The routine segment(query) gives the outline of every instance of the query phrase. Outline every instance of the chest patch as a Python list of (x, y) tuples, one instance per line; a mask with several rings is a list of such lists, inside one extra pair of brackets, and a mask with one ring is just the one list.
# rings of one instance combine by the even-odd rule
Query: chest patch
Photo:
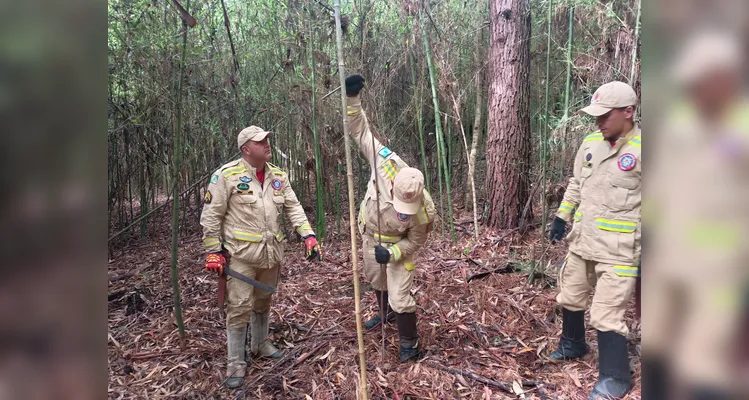
[(239, 178), (241, 182), (246, 183), (248, 183), (252, 181), (252, 179), (246, 176), (243, 176)]
[(272, 180), (271, 185), (274, 190), (281, 190), (282, 186), (282, 183), (280, 179), (276, 178)]
[(397, 219), (402, 222), (408, 221), (409, 219), (409, 215), (400, 213), (396, 213)]
[(628, 171), (633, 169), (636, 165), (636, 160), (635, 156), (630, 153), (626, 153), (619, 157), (618, 162), (618, 166), (620, 170), (624, 171)]
[(249, 185), (248, 184), (243, 182), (244, 183), (240, 183), (237, 185), (237, 189), (241, 191), (245, 191), (249, 189)]

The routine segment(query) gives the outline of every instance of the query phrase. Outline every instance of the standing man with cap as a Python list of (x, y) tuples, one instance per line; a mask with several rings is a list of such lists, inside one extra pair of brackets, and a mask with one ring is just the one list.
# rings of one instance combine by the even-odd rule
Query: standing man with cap
[(563, 328), (558, 348), (549, 356), (553, 360), (564, 360), (582, 357), (588, 352), (585, 336), (584, 316), (590, 294), (596, 286), (590, 311), (590, 324), (597, 330), (599, 350), (599, 379), (588, 399), (621, 398), (631, 389), (631, 380), (626, 339), (628, 328), (624, 320), (624, 313), (634, 292), (640, 256), (641, 218), (641, 134), (633, 119), (637, 98), (633, 88), (622, 82), (614, 81), (601, 86), (593, 95), (590, 105), (580, 111), (595, 117), (599, 131), (586, 136), (575, 158), (573, 174), (551, 228), (550, 239), (555, 242), (564, 236), (567, 222), (574, 220), (572, 229), (568, 236), (569, 250), (558, 278), (560, 290), (556, 300), (563, 308)]
[[(284, 237), (280, 220), (281, 213), (285, 212), (296, 231), (305, 239), (307, 260), (322, 259), (320, 248), (302, 207), (290, 185), (287, 174), (268, 162), (271, 157), (271, 147), (268, 139), (274, 134), (256, 126), (250, 126), (239, 132), (237, 144), (242, 153), (242, 157), (223, 166), (213, 174), (205, 195), (201, 221), (203, 228), (203, 242), (207, 255), (205, 265), (206, 269), (221, 275), (227, 262), (232, 270), (273, 287), (278, 285), (283, 252), (282, 241)], [(251, 325), (251, 353), (262, 357), (279, 358), (282, 354), (268, 339), (271, 293), (265, 292), (237, 279), (228, 277), (226, 282), (227, 300), (227, 351), (228, 357), (226, 386), (230, 388), (239, 387), (245, 374), (247, 325)]]
[[(385, 312), (387, 321), (396, 320), (399, 334), (401, 363), (422, 356), (419, 346), (416, 319), (416, 304), (411, 293), (415, 265), (413, 256), (424, 245), (433, 226), (435, 207), (429, 194), (424, 188), (424, 176), (418, 169), (411, 168), (394, 152), (375, 139), (369, 127), (367, 118), (361, 106), (360, 92), (366, 82), (360, 74), (347, 76), (345, 81), (347, 100), (347, 116), (350, 136), (358, 145), (363, 155), (369, 162), (372, 172), (366, 195), (360, 207), (358, 223), (363, 242), (364, 273), (375, 290), (380, 309), (377, 315), (364, 323), (369, 330), (382, 323), (381, 316)], [(386, 271), (382, 271), (381, 265), (387, 265)]]

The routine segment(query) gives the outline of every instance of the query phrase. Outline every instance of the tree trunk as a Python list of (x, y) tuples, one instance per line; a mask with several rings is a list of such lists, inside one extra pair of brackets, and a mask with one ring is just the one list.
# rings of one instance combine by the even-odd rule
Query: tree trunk
[(486, 194), (490, 207), (487, 224), (492, 227), (501, 228), (518, 228), (522, 209), (529, 195), (530, 143), (530, 38), (531, 24), (529, 0), (490, 0), (490, 42), (488, 59), (489, 63), (488, 126), (487, 149)]

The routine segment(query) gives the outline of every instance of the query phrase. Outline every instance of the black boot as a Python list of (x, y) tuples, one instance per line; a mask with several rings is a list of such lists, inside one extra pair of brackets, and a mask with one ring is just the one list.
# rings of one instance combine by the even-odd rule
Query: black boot
[(396, 313), (396, 319), (399, 333), (400, 347), (400, 362), (419, 359), (423, 354), (419, 348), (418, 337), (416, 322), (416, 314), (415, 313)]
[(375, 295), (377, 296), (378, 312), (374, 317), (366, 321), (364, 324), (365, 329), (371, 329), (377, 326), (381, 323), (382, 317), (382, 311), (384, 307), (387, 313), (386, 320), (388, 322), (393, 322), (396, 318), (395, 314), (392, 310), (389, 305), (388, 298), (388, 292), (375, 290)]
[(659, 357), (643, 357), (642, 362), (642, 375), (645, 379), (642, 379), (642, 398), (647, 399), (662, 399), (666, 400), (670, 399), (670, 381), (668, 367), (663, 359)]
[(624, 336), (614, 332), (606, 332), (598, 331), (599, 359), (599, 376), (598, 381), (589, 396), (589, 400), (600, 400), (619, 399), (625, 396), (632, 387), (626, 339)]
[(559, 344), (557, 349), (549, 355), (549, 359), (556, 361), (569, 360), (582, 357), (589, 352), (589, 348), (585, 340), (584, 311), (573, 311), (563, 308), (563, 329)]

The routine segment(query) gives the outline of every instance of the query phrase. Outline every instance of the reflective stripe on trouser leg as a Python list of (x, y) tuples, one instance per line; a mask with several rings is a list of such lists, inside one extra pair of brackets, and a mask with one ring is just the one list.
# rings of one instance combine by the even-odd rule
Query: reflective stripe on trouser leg
[(636, 280), (636, 276), (628, 276), (625, 274), (618, 274), (615, 265), (609, 264), (598, 263), (595, 267), (597, 278), (596, 289), (594, 294), (590, 312), (590, 325), (597, 330), (606, 332), (611, 331), (618, 333), (625, 336), (629, 333), (628, 328), (623, 319), (625, 312), (634, 292)]
[(387, 283), (387, 278), (385, 273), (383, 273), (381, 266), (376, 261), (374, 254), (374, 247), (377, 243), (372, 241), (366, 234), (363, 238), (363, 246), (364, 274), (367, 279), (375, 290), (385, 291), (388, 290)]
[(590, 263), (574, 253), (569, 251), (558, 277), (558, 284), (560, 291), (556, 297), (557, 303), (570, 311), (582, 311), (586, 309), (589, 296), (593, 289), (589, 280), (588, 267)]
[(412, 261), (407, 257), (399, 262), (389, 264), (387, 268), (387, 280), (389, 303), (392, 309), (397, 313), (412, 313), (416, 311), (416, 304), (411, 294), (411, 290), (413, 281), (413, 271), (408, 271), (404, 265), (406, 261)]

